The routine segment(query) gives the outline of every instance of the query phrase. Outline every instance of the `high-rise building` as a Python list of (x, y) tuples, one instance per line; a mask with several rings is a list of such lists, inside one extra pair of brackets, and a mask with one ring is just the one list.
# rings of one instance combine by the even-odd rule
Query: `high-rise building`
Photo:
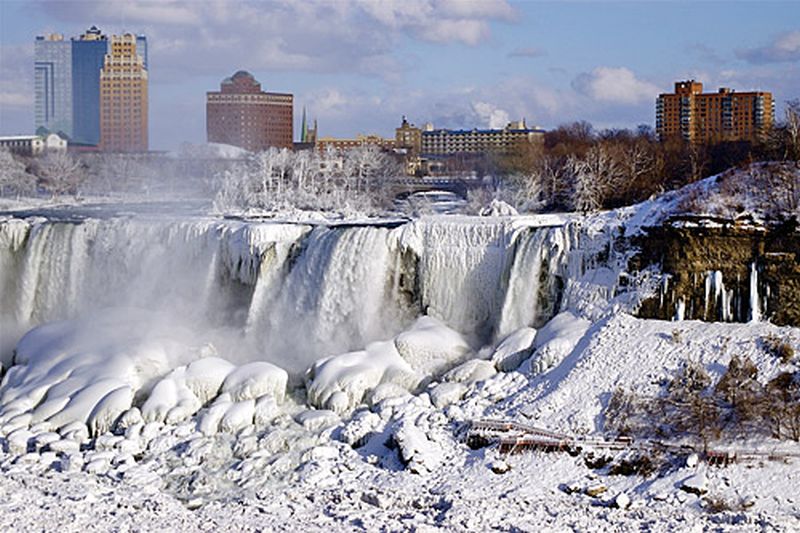
[(72, 99), (73, 121), (72, 141), (79, 144), (96, 145), (100, 144), (100, 73), (103, 66), (105, 57), (108, 52), (108, 38), (97, 28), (93, 26), (79, 37), (72, 39)]
[(34, 70), (35, 112), (35, 128), (37, 133), (48, 132), (59, 132), (66, 136), (71, 136), (73, 128), (72, 81), (72, 49), (69, 41), (65, 41), (63, 35), (57, 34), (36, 37), (34, 49), (35, 61)]
[(261, 85), (249, 72), (240, 71), (222, 81), (220, 92), (207, 92), (207, 141), (233, 145), (252, 151), (261, 151), (270, 147), (293, 148), (293, 95), (284, 93), (270, 93), (261, 91)]
[(148, 147), (148, 73), (144, 66), (144, 59), (137, 51), (137, 37), (131, 33), (117, 36), (112, 36), (109, 41), (109, 45), (100, 74), (100, 149), (106, 151), (146, 151)]
[(772, 126), (774, 119), (774, 102), (771, 92), (736, 92), (728, 88), (721, 88), (715, 93), (703, 93), (703, 84), (694, 80), (675, 82), (675, 92), (658, 95), (656, 106), (656, 132), (661, 140), (679, 136), (691, 143), (711, 143), (723, 141), (756, 140), (764, 137)]

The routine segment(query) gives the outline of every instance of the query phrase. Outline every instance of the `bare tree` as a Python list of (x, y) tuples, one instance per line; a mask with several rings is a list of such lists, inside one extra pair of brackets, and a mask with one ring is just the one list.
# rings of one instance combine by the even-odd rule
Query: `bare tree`
[(590, 148), (584, 157), (569, 156), (569, 167), (573, 179), (572, 202), (573, 208), (582, 212), (592, 212), (602, 207), (608, 192), (618, 184), (622, 176), (622, 168), (607, 146), (599, 144)]
[(800, 160), (800, 100), (796, 99), (787, 102), (786, 106), (785, 115), (787, 142), (787, 146), (786, 150), (787, 154), (787, 158), (795, 160)]
[(43, 188), (52, 194), (53, 197), (68, 194), (77, 195), (80, 184), (86, 179), (86, 174), (81, 163), (66, 152), (51, 152), (42, 159), (39, 166), (40, 177), (40, 181)]

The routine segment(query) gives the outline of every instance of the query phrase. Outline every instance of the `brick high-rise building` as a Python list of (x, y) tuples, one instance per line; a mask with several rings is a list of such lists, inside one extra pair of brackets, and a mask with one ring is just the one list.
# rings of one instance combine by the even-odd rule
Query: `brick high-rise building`
[(271, 147), (292, 149), (293, 145), (293, 95), (285, 93), (270, 93), (261, 91), (261, 85), (248, 71), (238, 71), (231, 77), (222, 81), (220, 92), (207, 92), (207, 142), (223, 143), (240, 147), (250, 151), (261, 151)]
[(756, 140), (764, 137), (774, 123), (774, 101), (771, 92), (737, 92), (721, 87), (717, 93), (703, 93), (703, 84), (693, 80), (675, 82), (675, 92), (658, 95), (656, 107), (656, 132), (660, 139), (678, 136), (692, 143), (711, 143), (723, 141)]
[(137, 36), (130, 34), (111, 37), (100, 75), (100, 150), (117, 152), (148, 151), (148, 72), (144, 65), (144, 57), (137, 52)]

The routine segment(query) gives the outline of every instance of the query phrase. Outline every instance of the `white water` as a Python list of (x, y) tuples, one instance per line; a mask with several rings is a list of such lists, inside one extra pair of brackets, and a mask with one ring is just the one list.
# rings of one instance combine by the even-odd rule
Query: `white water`
[(577, 229), (512, 224), (501, 220), (460, 217), (433, 217), (391, 228), (376, 226), (317, 226), (204, 219), (152, 220), (131, 218), (91, 219), (78, 222), (51, 221), (41, 218), (0, 221), (0, 284), (3, 362), (7, 364), (15, 341), (29, 328), (48, 321), (77, 317), (106, 308), (132, 307), (159, 313), (203, 333), (197, 342), (213, 342), (222, 356), (233, 361), (269, 360), (297, 373), (321, 357), (364, 347), (369, 342), (391, 338), (425, 313), (464, 333), (476, 349), (522, 326), (539, 326), (560, 310), (560, 288), (584, 273), (586, 260), (572, 248)]

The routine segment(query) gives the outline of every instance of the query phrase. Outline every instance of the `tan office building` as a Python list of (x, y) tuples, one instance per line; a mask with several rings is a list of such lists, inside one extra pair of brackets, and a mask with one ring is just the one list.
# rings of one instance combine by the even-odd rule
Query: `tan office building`
[(131, 33), (111, 37), (100, 75), (100, 149), (104, 151), (119, 152), (142, 152), (148, 150), (148, 74), (144, 58), (137, 49), (137, 37)]
[(774, 102), (771, 92), (736, 92), (728, 88), (721, 88), (715, 93), (703, 93), (703, 84), (694, 80), (675, 82), (675, 92), (658, 95), (656, 107), (656, 132), (661, 140), (679, 136), (692, 143), (712, 143), (724, 141), (757, 140), (764, 137), (772, 127), (774, 119)]

